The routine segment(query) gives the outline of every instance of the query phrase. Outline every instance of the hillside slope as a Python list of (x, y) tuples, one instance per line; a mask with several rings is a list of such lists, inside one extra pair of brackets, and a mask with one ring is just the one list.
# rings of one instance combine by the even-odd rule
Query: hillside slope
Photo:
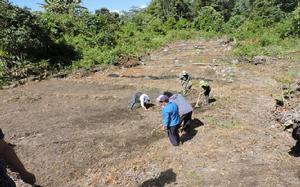
[[(238, 63), (230, 57), (231, 46), (222, 40), (200, 40), (198, 41), (179, 41), (154, 52), (144, 59), (145, 65), (129, 68), (112, 67), (84, 78), (70, 77), (66, 79), (53, 79), (40, 82), (33, 82), (10, 90), (0, 90), (0, 126), (7, 135), (6, 139), (16, 145), (16, 151), (30, 171), (34, 172), (40, 185), (45, 186), (186, 186), (300, 186), (300, 159), (287, 154), (294, 142), (290, 134), (274, 127), (272, 112), (275, 108), (275, 102), (271, 94), (280, 93), (282, 77), (300, 73), (300, 64), (283, 59), (269, 58), (265, 64), (254, 65), (249, 63)], [(153, 100), (164, 90), (180, 91), (180, 85), (176, 77), (182, 70), (191, 71), (195, 90), (199, 79), (208, 79), (212, 87), (212, 93), (215, 101), (208, 106), (195, 109), (193, 117), (195, 129), (189, 134), (183, 136), (184, 143), (177, 148), (172, 147), (165, 133), (153, 130), (161, 123), (160, 108), (154, 105), (148, 112), (138, 108), (134, 113), (128, 110), (131, 95), (137, 90), (147, 92)], [(190, 103), (196, 103), (197, 93), (194, 89), (188, 96)], [(18, 181), (19, 186), (25, 185)]]

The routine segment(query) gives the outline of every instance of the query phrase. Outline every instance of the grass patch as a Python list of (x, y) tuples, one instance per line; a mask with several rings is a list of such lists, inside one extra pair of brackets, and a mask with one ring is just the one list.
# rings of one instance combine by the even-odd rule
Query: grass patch
[(232, 129), (239, 128), (241, 126), (237, 121), (233, 120), (231, 121), (226, 121), (228, 122), (221, 123), (220, 127), (226, 129)]
[(234, 98), (233, 97), (225, 96), (216, 96), (212, 97), (216, 100), (215, 104), (214, 102), (212, 106), (215, 108), (223, 108), (227, 106), (228, 106), (229, 103), (232, 103)]
[(215, 117), (211, 116), (207, 116), (206, 118), (205, 116), (205, 121), (210, 125), (217, 125), (218, 123), (218, 121)]
[(188, 177), (191, 178), (190, 183), (190, 185), (196, 186), (202, 183), (203, 182), (203, 178), (201, 174), (195, 171), (189, 171), (187, 174)]
[(232, 119), (232, 120), (227, 121), (223, 119), (217, 119), (216, 117), (212, 116), (209, 116), (205, 117), (205, 120), (208, 124), (213, 126), (216, 127), (224, 129), (234, 129), (239, 128), (241, 127), (241, 123), (240, 123), (236, 120)]
[(285, 74), (274, 77), (274, 79), (278, 82), (282, 84), (292, 84), (296, 78), (300, 77), (300, 72), (292, 71), (290, 71)]

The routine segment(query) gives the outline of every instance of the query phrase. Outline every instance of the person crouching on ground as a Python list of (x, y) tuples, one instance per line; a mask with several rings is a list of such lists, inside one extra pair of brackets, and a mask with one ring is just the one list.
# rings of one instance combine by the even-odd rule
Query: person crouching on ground
[(133, 110), (135, 104), (140, 103), (141, 107), (145, 110), (149, 110), (147, 108), (147, 104), (151, 103), (150, 102), (150, 100), (149, 96), (141, 92), (139, 92), (135, 93), (132, 97), (132, 99), (130, 109)]
[(179, 146), (180, 139), (178, 131), (180, 127), (180, 119), (178, 106), (174, 103), (173, 102), (169, 102), (169, 98), (165, 95), (160, 95), (156, 100), (162, 108), (162, 113), (163, 121), (162, 119), (163, 124), (162, 128), (163, 130), (167, 130), (168, 136), (170, 141), (173, 146)]

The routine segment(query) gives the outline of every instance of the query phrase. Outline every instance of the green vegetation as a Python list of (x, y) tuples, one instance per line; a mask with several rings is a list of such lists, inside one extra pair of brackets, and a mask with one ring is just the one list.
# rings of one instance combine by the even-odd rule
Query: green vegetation
[(121, 56), (139, 56), (158, 48), (171, 41), (183, 39), (196, 39), (202, 37), (217, 37), (225, 35), (236, 39), (237, 43), (234, 53), (235, 55), (252, 57), (256, 55), (283, 55), (299, 50), (300, 24), (300, 7), (297, 0), (159, 0), (152, 0), (149, 6), (144, 9), (134, 8), (130, 11), (119, 14), (105, 8), (101, 8), (92, 13), (82, 6), (80, 0), (45, 0), (43, 12), (33, 12), (27, 9), (16, 7), (6, 0), (0, 0), (0, 84), (34, 75), (39, 75), (68, 68), (91, 67), (100, 64), (111, 64), (117, 62)]
[(223, 123), (221, 123), (220, 127), (226, 129), (232, 129), (239, 128), (242, 126), (236, 121), (227, 121)]
[(293, 83), (295, 79), (300, 77), (300, 73), (298, 72), (292, 71), (288, 71), (288, 72), (282, 75), (274, 77), (275, 80), (282, 84), (287, 84), (289, 85)]

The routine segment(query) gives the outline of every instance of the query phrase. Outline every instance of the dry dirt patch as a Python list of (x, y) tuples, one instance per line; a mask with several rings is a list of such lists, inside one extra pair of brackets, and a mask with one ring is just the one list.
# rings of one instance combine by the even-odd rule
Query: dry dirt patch
[[(0, 91), (0, 126), (7, 135), (7, 140), (17, 145), (16, 150), (27, 167), (36, 174), (39, 184), (46, 186), (144, 186), (151, 185), (164, 186), (299, 186), (299, 159), (289, 156), (287, 152), (294, 143), (289, 134), (278, 129), (272, 128), (271, 112), (275, 104), (271, 94), (277, 91), (281, 84), (275, 78), (287, 71), (300, 71), (296, 62), (277, 60), (268, 65), (232, 64), (229, 56), (230, 46), (226, 46), (222, 40), (180, 41), (152, 53), (143, 66), (139, 66), (128, 69), (113, 67), (106, 71), (102, 71), (85, 78), (75, 79), (49, 80)], [(194, 77), (209, 79), (213, 89), (212, 92), (216, 101), (209, 105), (196, 110), (193, 116), (205, 124), (196, 128), (193, 135), (179, 148), (172, 148), (165, 134), (158, 131), (151, 133), (160, 123), (160, 107), (153, 107), (147, 112), (140, 109), (130, 113), (128, 106), (131, 95), (138, 90), (146, 91), (153, 99), (164, 90), (179, 91), (180, 86), (176, 76), (183, 70), (191, 72)], [(196, 101), (197, 92), (193, 92), (187, 97), (192, 104)], [(193, 80), (194, 88), (197, 88), (197, 80)], [(110, 77), (111, 73), (119, 76)]]

